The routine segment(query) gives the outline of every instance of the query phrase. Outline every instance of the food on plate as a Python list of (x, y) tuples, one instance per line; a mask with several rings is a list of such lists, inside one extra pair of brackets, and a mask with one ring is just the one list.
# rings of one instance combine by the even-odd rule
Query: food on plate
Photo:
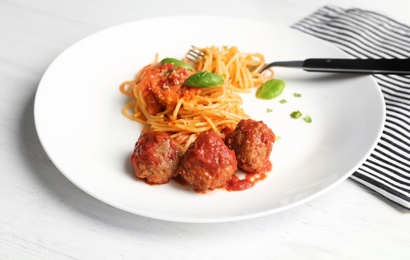
[(185, 80), (184, 85), (188, 87), (201, 88), (211, 88), (221, 86), (223, 86), (224, 82), (224, 79), (220, 76), (214, 73), (210, 72), (199, 72), (192, 75)]
[(149, 130), (143, 130), (135, 145), (134, 150), (130, 158), (135, 176), (142, 179), (145, 179), (148, 184), (163, 184), (168, 183), (171, 178), (176, 176), (182, 150), (179, 146), (169, 135), (164, 132), (160, 132)]
[(308, 123), (312, 123), (312, 119), (311, 116), (307, 115), (304, 117), (304, 121)]
[(299, 119), (302, 115), (302, 113), (298, 110), (294, 111), (290, 114), (291, 119), (292, 118), (295, 119)]
[(269, 159), (272, 149), (273, 144), (275, 141), (275, 136), (273, 132), (264, 122), (249, 119), (247, 120), (241, 120), (234, 131), (227, 135), (226, 140), (227, 145), (230, 149), (234, 150), (238, 164), (238, 168), (250, 173), (262, 170), (269, 161)]
[(182, 67), (192, 71), (195, 71), (195, 69), (190, 65), (184, 62), (174, 58), (165, 58), (160, 61), (160, 64), (172, 64), (176, 66)]
[(261, 87), (259, 87), (256, 93), (257, 98), (269, 100), (277, 97), (281, 95), (285, 87), (285, 83), (283, 80), (277, 79), (271, 79), (263, 83)]
[[(257, 122), (249, 118), (242, 107), (242, 99), (239, 93), (260, 85), (273, 76), (273, 72), (268, 76), (258, 73), (264, 64), (263, 54), (242, 54), (236, 47), (211, 48), (200, 49), (203, 55), (196, 60), (180, 60), (172, 58), (165, 58), (158, 62), (158, 57), (139, 71), (134, 80), (122, 82), (120, 91), (132, 99), (123, 108), (122, 113), (128, 118), (144, 124), (147, 130), (144, 129), (135, 145), (131, 158), (134, 174), (150, 184), (164, 184), (177, 176), (198, 190), (210, 190), (224, 187), (231, 191), (251, 188), (255, 182), (264, 178), (265, 172), (270, 170), (270, 161), (269, 157), (275, 137), (272, 131), (262, 122)], [(244, 179), (240, 179), (235, 173), (239, 167), (250, 174)]]
[(191, 75), (195, 75), (195, 72), (184, 67), (169, 63), (154, 62), (141, 69), (134, 80), (123, 82), (120, 87), (122, 93), (131, 97), (131, 101), (123, 107), (122, 112), (126, 117), (141, 123), (155, 131), (161, 131), (169, 133), (174, 140), (186, 149), (196, 138), (201, 132), (214, 131), (222, 138), (224, 129), (234, 129), (238, 122), (244, 118), (248, 118), (242, 107), (242, 100), (239, 94), (234, 91), (230, 84), (226, 83), (221, 86), (207, 88), (189, 87), (183, 84)]
[(205, 133), (201, 133), (195, 141), (189, 147), (182, 157), (180, 162), (179, 173), (183, 179), (196, 188), (200, 190), (214, 189), (226, 186), (228, 182), (237, 169), (237, 163), (234, 152), (227, 147), (221, 137), (211, 130), (210, 132)]
[(244, 53), (239, 51), (238, 47), (234, 46), (230, 47), (226, 46), (219, 47), (215, 46), (203, 48), (197, 48), (195, 52), (201, 54), (194, 57), (188, 52), (184, 60), (187, 62), (194, 61), (193, 67), (198, 71), (206, 71), (215, 73), (219, 75), (224, 75), (225, 79), (236, 91), (245, 92), (255, 87), (261, 86), (264, 82), (273, 77), (273, 71), (269, 68), (264, 74), (260, 73), (261, 69), (265, 66), (265, 57), (260, 53)]

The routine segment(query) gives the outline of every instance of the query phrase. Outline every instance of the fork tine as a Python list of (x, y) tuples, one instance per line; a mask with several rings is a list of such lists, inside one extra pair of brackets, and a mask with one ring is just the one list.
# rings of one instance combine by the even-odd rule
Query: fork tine
[(186, 57), (188, 60), (194, 63), (198, 63), (196, 59), (198, 57), (193, 55), (189, 52), (188, 53)]
[(191, 45), (191, 49), (190, 50), (191, 52), (199, 57), (202, 57), (204, 54), (205, 53), (201, 51), (200, 48), (199, 48), (195, 46)]
[(197, 59), (202, 59), (204, 54), (203, 52), (199, 50), (199, 48), (195, 46), (191, 46), (192, 48), (188, 51), (187, 56), (186, 58), (191, 61), (195, 63), (198, 63)]

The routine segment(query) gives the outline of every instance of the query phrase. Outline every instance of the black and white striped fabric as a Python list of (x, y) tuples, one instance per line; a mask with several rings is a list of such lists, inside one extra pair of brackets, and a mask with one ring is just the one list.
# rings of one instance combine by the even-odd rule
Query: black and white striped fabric
[[(353, 179), (376, 191), (395, 202), (410, 209), (410, 75), (401, 76), (395, 75), (376, 75), (375, 77), (382, 90), (385, 99), (387, 110), (385, 127), (380, 140), (377, 146), (371, 155), (366, 161), (351, 177)], [(410, 27), (386, 16), (378, 13), (355, 8), (351, 9), (344, 9), (332, 6), (326, 6), (292, 26), (294, 28), (332, 43), (355, 58), (410, 58)]]

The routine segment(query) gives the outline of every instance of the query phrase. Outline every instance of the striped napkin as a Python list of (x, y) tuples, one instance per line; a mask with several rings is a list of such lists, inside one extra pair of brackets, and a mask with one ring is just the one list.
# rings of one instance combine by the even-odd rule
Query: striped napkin
[[(385, 100), (387, 109), (386, 122), (380, 141), (368, 159), (356, 171), (351, 178), (376, 191), (391, 200), (405, 207), (410, 209), (410, 75), (401, 76), (395, 75), (383, 75), (375, 74), (374, 76), (382, 90)], [(410, 58), (410, 27), (385, 15), (370, 11), (355, 8), (347, 9), (331, 6), (325, 6), (292, 26), (294, 28), (332, 43), (350, 55), (357, 58)]]

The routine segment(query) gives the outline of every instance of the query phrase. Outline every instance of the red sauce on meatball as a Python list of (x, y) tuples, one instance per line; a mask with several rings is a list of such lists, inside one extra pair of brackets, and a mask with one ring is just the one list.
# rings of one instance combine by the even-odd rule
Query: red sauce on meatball
[[(265, 179), (272, 166), (269, 158), (275, 138), (273, 131), (262, 122), (249, 119), (241, 120), (233, 131), (226, 130), (225, 134), (227, 134), (225, 142), (216, 132), (201, 133), (182, 156), (182, 148), (167, 133), (148, 130), (142, 132), (135, 146), (131, 159), (135, 176), (144, 180), (149, 184), (159, 184), (168, 183), (171, 178), (183, 186), (189, 185), (195, 187), (195, 192), (204, 194), (208, 190), (223, 188), (228, 191), (241, 191), (253, 187), (257, 182)], [(243, 179), (234, 174), (239, 167), (245, 171)]]
[(240, 121), (234, 131), (227, 135), (226, 140), (227, 146), (235, 152), (238, 163), (238, 167), (246, 172), (257, 172), (261, 171), (268, 161), (272, 150), (272, 146), (275, 141), (275, 136), (272, 130), (262, 121), (255, 121), (250, 119)]
[(203, 190), (219, 188), (225, 186), (237, 169), (237, 163), (234, 152), (227, 147), (221, 137), (214, 132), (207, 133), (201, 133), (198, 137), (195, 142), (191, 144), (181, 159), (179, 174), (190, 184), (199, 190)]
[(145, 179), (148, 184), (161, 184), (168, 183), (171, 178), (177, 175), (177, 169), (179, 165), (181, 151), (178, 145), (169, 135), (164, 132), (158, 132), (150, 130), (144, 130), (135, 145), (133, 154), (131, 155), (130, 159), (132, 163), (135, 176), (142, 179)]

